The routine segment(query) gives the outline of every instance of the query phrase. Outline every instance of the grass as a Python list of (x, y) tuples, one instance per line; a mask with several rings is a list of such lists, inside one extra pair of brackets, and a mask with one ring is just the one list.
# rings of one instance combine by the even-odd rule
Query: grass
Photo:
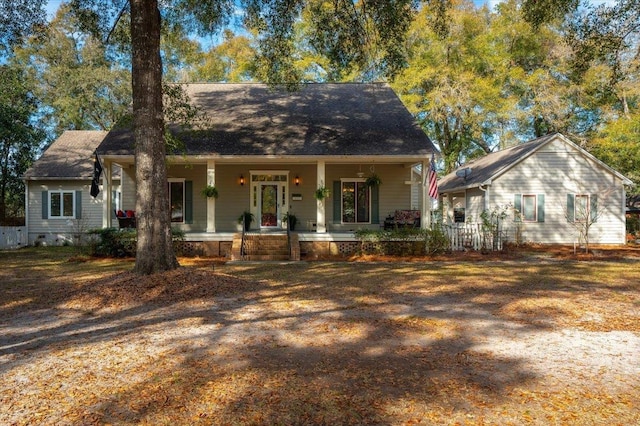
[(0, 253), (0, 424), (542, 424), (636, 424), (640, 422), (637, 348), (640, 343), (640, 261), (624, 259), (586, 262), (526, 260), (386, 263), (304, 262), (289, 264), (221, 264), (209, 259), (182, 259), (183, 269), (143, 278), (131, 274), (132, 260), (82, 258), (70, 248), (32, 248)]

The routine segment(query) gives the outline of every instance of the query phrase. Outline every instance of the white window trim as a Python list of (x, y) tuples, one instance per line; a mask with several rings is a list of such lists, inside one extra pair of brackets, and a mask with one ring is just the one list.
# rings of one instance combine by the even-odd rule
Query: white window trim
[[(76, 219), (76, 190), (48, 190), (48, 219)], [(72, 194), (72, 216), (64, 216), (64, 194), (68, 193)], [(53, 215), (52, 202), (52, 194), (60, 194), (60, 215), (58, 216)]]
[(170, 215), (172, 213), (171, 208), (171, 183), (182, 183), (182, 221), (174, 221), (170, 219), (170, 223), (175, 224), (185, 224), (185, 205), (186, 201), (185, 194), (185, 185), (186, 179), (182, 178), (167, 178), (168, 198)]
[(371, 187), (366, 187), (369, 192), (368, 201), (368, 211), (369, 221), (365, 222), (357, 222), (357, 206), (354, 207), (356, 211), (355, 218), (356, 220), (353, 222), (343, 222), (344, 214), (343, 209), (344, 205), (343, 194), (343, 184), (346, 182), (352, 182), (363, 183), (367, 180), (363, 178), (341, 178), (340, 205), (340, 216), (341, 224), (346, 225), (362, 225), (371, 224), (372, 216), (372, 206)]
[[(530, 223), (534, 223), (538, 221), (538, 198), (536, 194), (522, 194), (521, 197), (521, 205), (522, 213), (521, 211), (522, 222)], [(526, 219), (525, 214), (525, 197), (533, 197), (534, 202), (533, 206), (534, 218), (532, 219)]]

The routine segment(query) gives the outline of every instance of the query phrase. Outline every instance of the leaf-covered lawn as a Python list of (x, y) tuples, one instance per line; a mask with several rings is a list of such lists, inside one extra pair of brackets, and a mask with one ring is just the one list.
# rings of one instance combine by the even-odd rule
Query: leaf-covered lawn
[(69, 260), (72, 251), (31, 249), (0, 254), (0, 424), (482, 424), (639, 424), (640, 411), (640, 260), (623, 260), (576, 262), (535, 258), (485, 262), (404, 262), (382, 263), (306, 262), (287, 264), (224, 264), (205, 259), (180, 259), (184, 267), (169, 273), (143, 278), (130, 274), (131, 260)]

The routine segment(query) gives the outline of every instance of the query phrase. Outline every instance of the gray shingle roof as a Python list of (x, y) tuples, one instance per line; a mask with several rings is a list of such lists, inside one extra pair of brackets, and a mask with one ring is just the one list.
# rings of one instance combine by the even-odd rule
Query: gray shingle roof
[(37, 161), (25, 172), (23, 177), (27, 179), (57, 178), (80, 179), (91, 179), (93, 172), (93, 155), (94, 151), (107, 135), (107, 131), (72, 131), (66, 130), (59, 138), (55, 140)]
[[(375, 156), (428, 156), (434, 149), (432, 142), (417, 124), (412, 116), (387, 84), (305, 84), (296, 92), (274, 91), (264, 84), (220, 84), (190, 84), (185, 87), (193, 102), (205, 111), (209, 120), (206, 130), (192, 133), (182, 137), (188, 155), (252, 156), (271, 155), (296, 156), (337, 156), (352, 155)], [(122, 155), (133, 155), (133, 134), (129, 129), (111, 131), (98, 149), (101, 154)]]
[[(438, 188), (440, 193), (457, 191), (490, 183), (490, 180), (497, 178), (505, 172), (534, 153), (542, 147), (553, 140), (558, 139), (569, 145), (603, 169), (616, 176), (626, 185), (631, 185), (632, 181), (610, 167), (559, 133), (553, 133), (513, 147), (490, 154), (472, 161), (445, 176), (438, 181)], [(464, 179), (456, 175), (456, 171), (469, 167), (472, 172)]]
[[(530, 155), (538, 149), (550, 141), (559, 136), (557, 133), (544, 136), (525, 143), (520, 144), (510, 148), (495, 152), (473, 160), (463, 165), (455, 171), (448, 174), (440, 179), (438, 183), (439, 192), (449, 192), (466, 188), (476, 187), (496, 177), (509, 168)], [(464, 179), (456, 175), (456, 171), (461, 170), (467, 168), (471, 168), (471, 173)]]

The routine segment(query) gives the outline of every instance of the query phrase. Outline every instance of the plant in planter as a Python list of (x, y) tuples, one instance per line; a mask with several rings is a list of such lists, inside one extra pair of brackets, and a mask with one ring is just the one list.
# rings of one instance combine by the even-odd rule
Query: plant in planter
[(321, 201), (326, 198), (330, 196), (330, 190), (326, 187), (323, 185), (316, 189), (316, 190), (314, 195), (316, 199)]
[(284, 223), (287, 223), (289, 228), (291, 231), (295, 230), (295, 226), (297, 223), (297, 218), (293, 213), (289, 212), (286, 212), (288, 213), (284, 214), (282, 219)]
[(381, 185), (382, 183), (380, 178), (377, 174), (373, 173), (373, 174), (367, 177), (365, 181), (365, 182), (368, 187), (372, 187)]
[(239, 216), (238, 221), (238, 223), (242, 225), (244, 224), (244, 230), (247, 231), (250, 229), (250, 226), (254, 219), (254, 215), (249, 211), (245, 211)]
[(212, 198), (217, 199), (218, 197), (218, 191), (216, 187), (215, 186), (207, 185), (201, 192), (202, 195), (207, 198)]

